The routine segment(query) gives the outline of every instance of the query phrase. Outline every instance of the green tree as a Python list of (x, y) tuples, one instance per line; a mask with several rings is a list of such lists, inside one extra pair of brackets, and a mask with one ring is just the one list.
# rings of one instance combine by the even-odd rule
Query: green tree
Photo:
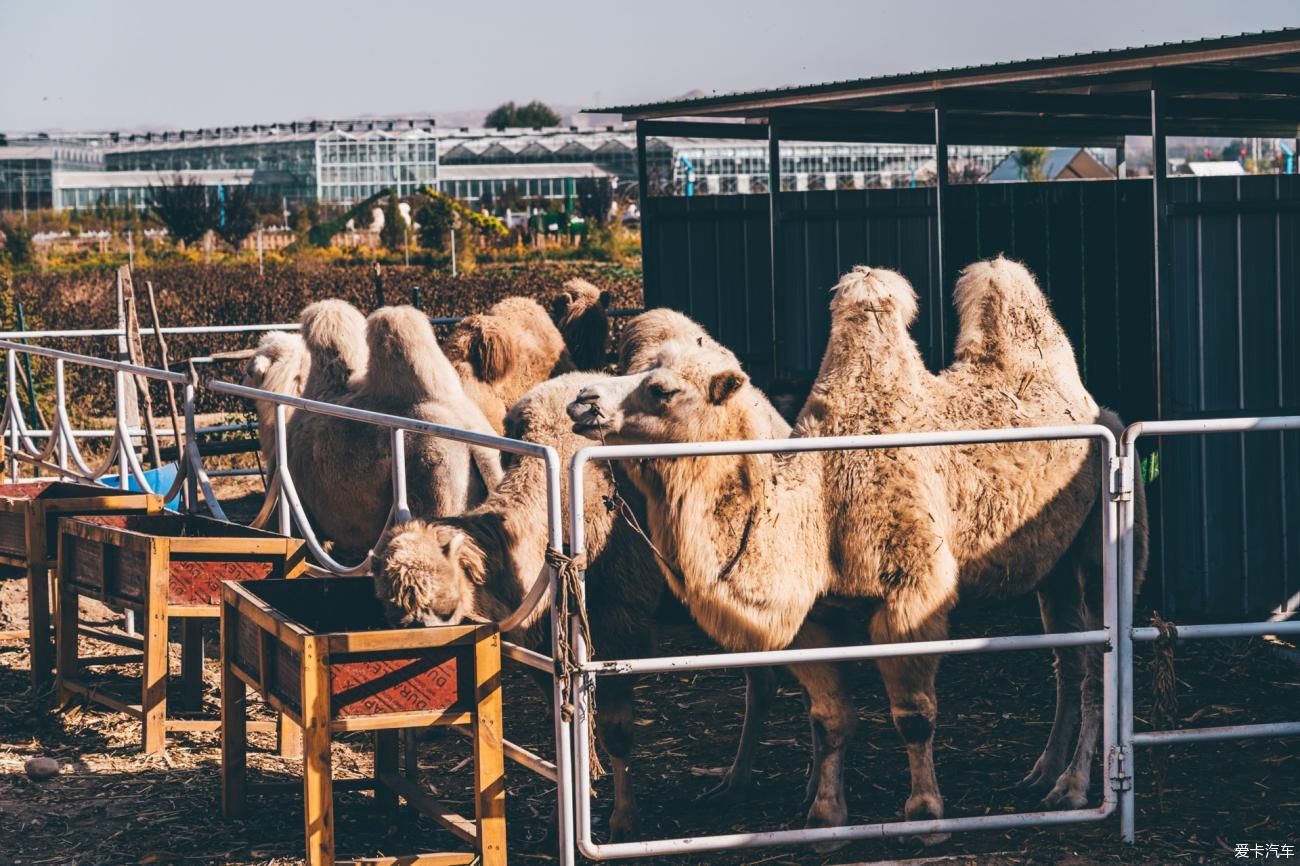
[(604, 226), (608, 221), (614, 204), (614, 190), (608, 178), (581, 178), (576, 181), (575, 188), (578, 212), (586, 220), (598, 226)]
[(543, 103), (536, 100), (520, 107), (512, 101), (504, 103), (488, 114), (484, 122), (485, 126), (491, 128), (522, 127), (534, 128), (543, 127), (554, 127), (560, 125), (560, 116)]
[(400, 251), (405, 247), (407, 226), (400, 209), (400, 200), (395, 190), (391, 190), (384, 214), (385, 218), (380, 234), (381, 243), (388, 249), (392, 251)]
[(215, 231), (221, 238), (237, 250), (243, 240), (256, 229), (258, 221), (258, 213), (251, 188), (247, 187), (227, 188), (224, 213), (213, 220)]
[(1043, 172), (1043, 167), (1048, 154), (1048, 149), (1044, 147), (1027, 147), (1019, 149), (1013, 153), (1012, 157), (1021, 170), (1022, 177), (1029, 181), (1041, 181), (1046, 179)]
[(419, 240), (422, 247), (442, 252), (446, 247), (448, 234), (454, 224), (455, 211), (450, 199), (440, 196), (429, 198), (414, 215), (414, 219), (419, 225)]
[(179, 242), (192, 243), (202, 238), (208, 229), (213, 227), (212, 217), (207, 201), (206, 191), (198, 180), (185, 181), (177, 176), (172, 185), (151, 186), (149, 192), (149, 205), (151, 211), (167, 229), (173, 239)]
[(0, 231), (4, 236), (4, 253), (9, 262), (15, 266), (26, 265), (34, 259), (34, 248), (31, 231), (16, 222), (11, 221), (0, 225)]

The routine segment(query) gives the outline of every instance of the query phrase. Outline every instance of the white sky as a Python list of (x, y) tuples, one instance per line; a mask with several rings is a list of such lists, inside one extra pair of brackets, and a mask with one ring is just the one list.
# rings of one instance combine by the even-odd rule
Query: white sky
[(127, 128), (138, 126), (196, 127), (363, 114), (427, 113), (491, 107), (508, 99), (589, 106), (671, 98), (693, 89), (722, 92), (1051, 55), (1300, 25), (1298, 0), (1144, 2), (1105, 0), (862, 2), (815, 0), (652, 0), (642, 3), (585, 0), (468, 2), (441, 0), (231, 0), (203, 3), (188, 0), (0, 0), (0, 130)]

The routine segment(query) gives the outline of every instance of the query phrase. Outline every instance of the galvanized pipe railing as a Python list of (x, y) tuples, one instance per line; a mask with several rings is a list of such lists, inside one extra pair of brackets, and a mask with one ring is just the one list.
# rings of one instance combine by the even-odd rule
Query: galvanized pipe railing
[[(563, 729), (573, 738), (578, 852), (594, 861), (747, 848), (1101, 821), (1114, 812), (1125, 770), (1116, 747), (1118, 728), (1118, 668), (1116, 661), (1118, 558), (1118, 503), (1120, 472), (1116, 439), (1108, 427), (1092, 425), (808, 438), (588, 447), (579, 451), (571, 461), (569, 482), (571, 555), (579, 560), (585, 551), (583, 482), (586, 463), (594, 461), (879, 449), (1065, 440), (1094, 440), (1102, 447), (1101, 476), (1098, 480), (1103, 518), (1102, 549), (1104, 626), (1102, 630), (970, 639), (688, 656), (591, 661), (582, 628), (576, 614), (569, 628), (578, 668), (571, 682), (577, 705), (576, 719)], [(598, 843), (593, 839), (589, 763), (590, 735), (589, 720), (597, 676), (608, 675), (791, 664), (905, 656), (1104, 645), (1102, 753), (1106, 776), (1102, 803), (1098, 808), (911, 821), (899, 821), (823, 828), (744, 833), (620, 843)]]
[[(393, 501), (385, 528), (411, 519), (407, 499), (405, 463), (405, 434), (414, 433), (495, 449), (530, 459), (542, 459), (546, 471), (547, 544), (556, 551), (564, 550), (561, 467), (558, 453), (554, 447), (387, 414), (287, 395), (216, 380), (207, 385), (214, 392), (275, 405), (277, 450), (273, 478), (262, 514), (276, 507), (281, 534), (292, 535), (296, 527), (314, 557), (331, 574), (368, 574), (374, 559), (373, 549), (360, 563), (349, 567), (330, 557), (313, 530), (298, 495), (289, 467), (289, 442), (285, 411), (287, 407), (391, 429)], [(553, 717), (555, 721), (556, 759), (554, 765), (515, 743), (505, 742), (506, 755), (535, 773), (556, 782), (559, 837), (563, 866), (573, 866), (573, 770), (572, 741), (564, 721), (558, 685), (553, 691)], [(557, 571), (548, 564), (529, 587), (515, 612), (497, 624), (503, 633), (513, 631), (522, 625), (549, 591), (552, 622), (559, 618), (560, 596)], [(503, 641), (503, 655), (526, 666), (554, 673), (561, 651), (558, 630), (552, 629), (551, 657)]]
[[(195, 386), (185, 374), (68, 352), (47, 347), (0, 340), (0, 349), (7, 353), (7, 393), (1, 426), (8, 433), (10, 477), (15, 480), (21, 477), (21, 465), (28, 465), (54, 473), (59, 477), (99, 482), (116, 471), (119, 489), (127, 489), (132, 478), (146, 492), (163, 493), (166, 501), (181, 495), (186, 510), (197, 508), (200, 489), (210, 511), (220, 519), (225, 516), (203, 468), (195, 434), (194, 413)], [(176, 479), (168, 491), (154, 490), (143, 468), (133, 441), (139, 434), (128, 426), (127, 379), (128, 375), (182, 386), (185, 412), (184, 443), (178, 435), (179, 454)], [(68, 411), (65, 367), (67, 363), (107, 370), (114, 374), (114, 424), (106, 456), (98, 466), (91, 466), (79, 449)], [(26, 427), (18, 397), (16, 357), (20, 354), (38, 356), (54, 361), (55, 379), (54, 420), (47, 434), (45, 448), (39, 448)]]
[[(1157, 628), (1133, 627), (1134, 548), (1135, 516), (1132, 495), (1139, 469), (1136, 443), (1142, 436), (1175, 436), (1300, 431), (1300, 416), (1257, 416), (1249, 417), (1142, 422), (1131, 424), (1119, 439), (1122, 474), (1120, 518), (1119, 630), (1117, 652), (1121, 676), (1119, 693), (1120, 711), (1119, 748), (1129, 767), (1129, 784), (1122, 790), (1119, 808), (1122, 839), (1133, 844), (1136, 836), (1135, 782), (1132, 771), (1134, 746), (1249, 738), (1300, 735), (1300, 721), (1293, 722), (1166, 730), (1135, 733), (1133, 729), (1134, 713), (1133, 675), (1134, 669), (1133, 641), (1154, 641), (1160, 636)], [(1300, 621), (1284, 621), (1295, 613), (1293, 606), (1263, 623), (1225, 623), (1172, 626), (1179, 640), (1214, 639), (1300, 634)]]

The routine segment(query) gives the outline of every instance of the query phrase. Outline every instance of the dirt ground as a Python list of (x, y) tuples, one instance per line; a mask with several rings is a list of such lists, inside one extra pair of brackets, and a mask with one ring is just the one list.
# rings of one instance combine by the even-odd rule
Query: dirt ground
[[(219, 744), (217, 734), (174, 734), (164, 755), (146, 759), (139, 751), (139, 727), (118, 714), (77, 704), (57, 709), (51, 694), (29, 690), (25, 647), (0, 645), (0, 864), (284, 864), (300, 862), (303, 839), (300, 793), (294, 791), (256, 797), (245, 820), (223, 822), (219, 810)], [(1116, 819), (1098, 825), (962, 835), (930, 850), (902, 841), (856, 843), (829, 856), (793, 847), (634, 861), (673, 864), (847, 864), (871, 861), (999, 866), (1117, 864), (1203, 864), (1236, 862), (1235, 843), (1290, 844), (1300, 849), (1300, 756), (1294, 739), (1208, 744), (1171, 750), (1161, 796), (1153, 779), (1151, 751), (1139, 752), (1137, 846), (1120, 845)], [(809, 754), (807, 725), (794, 683), (787, 675), (757, 760), (755, 786), (745, 805), (723, 808), (695, 803), (730, 761), (740, 728), (744, 686), (738, 672), (648, 677), (640, 684), (636, 775), (644, 838), (798, 827)], [(1035, 802), (1013, 788), (1042, 748), (1049, 727), (1054, 693), (1048, 652), (953, 656), (941, 666), (936, 761), (949, 815), (980, 815), (1032, 809)], [(1300, 708), (1300, 668), (1259, 642), (1186, 644), (1176, 648), (1181, 720), (1186, 724), (1215, 725), (1295, 719)], [(898, 817), (907, 794), (906, 757), (890, 722), (882, 686), (873, 666), (859, 665), (851, 676), (861, 718), (845, 772), (852, 821), (879, 821)], [(456, 841), (424, 818), (405, 813), (394, 825), (378, 814), (368, 793), (337, 794), (339, 854), (374, 856), (459, 848)], [(551, 836), (552, 786), (509, 764), (507, 805), (512, 863), (555, 861)], [(420, 761), (425, 783), (441, 798), (469, 811), (466, 741), (439, 730), (421, 741)], [(514, 672), (506, 677), (506, 729), (508, 737), (550, 755), (546, 703), (528, 678)], [(1032, 599), (1011, 606), (962, 608), (954, 622), (955, 636), (1039, 631)], [(270, 735), (253, 736), (252, 779), (295, 781), (300, 764), (273, 756)], [(335, 746), (336, 777), (363, 777), (370, 770), (369, 738), (354, 734)], [(661, 628), (663, 647), (671, 651), (710, 651), (709, 643), (687, 623)], [(0, 580), (0, 620), (25, 621), (23, 582)], [(47, 782), (30, 781), (23, 764), (38, 754), (58, 758), (62, 773)], [(593, 808), (598, 838), (604, 838), (613, 793), (608, 778), (599, 781)], [(209, 657), (206, 711), (215, 715), (216, 662)], [(1149, 690), (1148, 649), (1136, 679), (1140, 696)], [(103, 608), (86, 612), (89, 618), (112, 624), (118, 616)], [(1146, 728), (1147, 702), (1139, 696), (1139, 729)], [(104, 675), (104, 686), (126, 683), (122, 675)], [(1094, 803), (1101, 796), (1094, 771)]]

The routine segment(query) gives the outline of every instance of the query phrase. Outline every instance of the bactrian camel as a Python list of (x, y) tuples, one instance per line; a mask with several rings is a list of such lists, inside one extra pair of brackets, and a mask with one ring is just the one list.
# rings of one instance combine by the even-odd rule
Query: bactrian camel
[[(383, 532), (392, 501), (391, 432), (387, 428), (300, 410), (288, 425), (289, 453), (288, 465), (306, 511), (317, 531), (354, 559), (364, 554)], [(412, 307), (384, 307), (372, 313), (365, 324), (369, 359), (365, 374), (336, 399), (337, 404), (486, 433), (494, 432), (476, 405), (467, 398), (456, 374), (438, 346), (427, 317)], [(502, 474), (498, 452), (426, 435), (406, 434), (406, 477), (411, 514), (422, 516), (457, 514), (480, 502)], [(313, 352), (313, 372), (331, 367), (318, 364)]]
[[(1100, 627), (1100, 447), (1084, 440), (956, 447), (641, 460), (630, 474), (646, 498), (651, 537), (674, 568), (662, 570), (669, 585), (711, 637), (736, 651), (825, 646), (833, 637), (807, 614), (824, 595), (874, 601), (865, 630), (876, 643), (945, 638), (949, 611), (961, 594), (1009, 597), (1037, 589), (1045, 627), (1052, 631)], [(1097, 423), (1119, 432), (1119, 418), (1096, 405), (1081, 383), (1071, 346), (1030, 274), (1019, 264), (1001, 258), (968, 266), (955, 288), (959, 330), (954, 364), (936, 376), (928, 371), (907, 329), (917, 313), (916, 294), (901, 274), (858, 266), (840, 281), (831, 304), (831, 334), (817, 381), (796, 425), (796, 435), (813, 436)], [(577, 431), (615, 444), (761, 438), (770, 406), (733, 360), (716, 352), (669, 343), (650, 370), (589, 385), (568, 408)], [(1048, 744), (1024, 783), (1045, 789), (1049, 807), (1084, 806), (1100, 726), (1100, 650), (1057, 650), (1058, 708)], [(943, 805), (933, 767), (936, 656), (879, 660), (895, 725), (907, 749), (912, 786), (904, 814), (915, 821), (943, 816)], [(847, 817), (842, 778), (844, 752), (856, 719), (836, 664), (801, 664), (792, 669), (805, 691), (815, 736), (808, 827), (841, 826)], [(1138, 491), (1135, 566), (1141, 576), (1146, 562), (1145, 505)]]
[(446, 354), (460, 378), (466, 393), (478, 406), (497, 432), (501, 433), (506, 411), (534, 385), (575, 369), (560, 332), (540, 304), (532, 298), (512, 297), (499, 302), (484, 313), (465, 317), (457, 325), (444, 344)]

